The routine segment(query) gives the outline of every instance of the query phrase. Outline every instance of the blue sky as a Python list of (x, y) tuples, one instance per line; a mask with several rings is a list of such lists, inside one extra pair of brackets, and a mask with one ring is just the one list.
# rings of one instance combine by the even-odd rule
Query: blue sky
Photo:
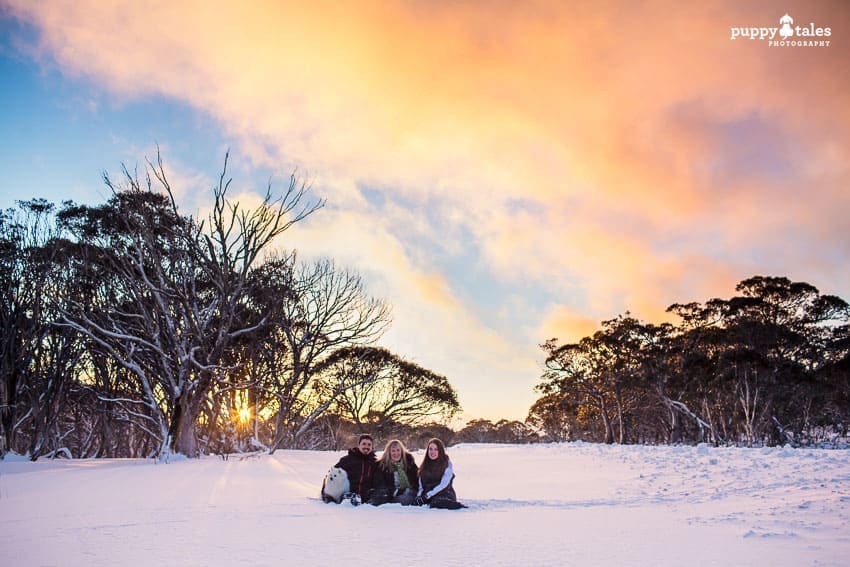
[[(0, 91), (3, 119), (0, 125), (0, 165), (7, 174), (0, 181), (0, 207), (12, 206), (15, 199), (41, 197), (58, 202), (69, 200), (90, 204), (102, 202), (109, 196), (102, 179), (103, 172), (119, 177), (122, 165), (143, 168), (146, 158), (155, 158), (157, 145), (163, 149), (163, 154), (175, 154), (191, 170), (210, 175), (210, 189), (222, 166), (225, 153), (230, 147), (220, 125), (208, 114), (172, 97), (158, 96), (116, 97), (97, 83), (73, 73), (68, 73), (48, 58), (32, 55), (31, 48), (37, 37), (37, 30), (8, 17), (0, 20), (0, 72), (4, 88)], [(234, 155), (241, 181), (263, 185), (275, 172), (267, 168), (256, 168)]]

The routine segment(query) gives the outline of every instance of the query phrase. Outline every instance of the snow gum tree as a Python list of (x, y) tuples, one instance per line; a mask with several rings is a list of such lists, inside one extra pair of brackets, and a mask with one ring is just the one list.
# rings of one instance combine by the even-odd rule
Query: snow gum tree
[(542, 395), (529, 414), (540, 427), (553, 431), (549, 438), (556, 439), (573, 419), (590, 438), (611, 442), (699, 442), (755, 444), (797, 443), (819, 438), (818, 430), (846, 431), (847, 412), (848, 324), (850, 306), (840, 297), (822, 294), (812, 285), (782, 277), (754, 276), (738, 283), (735, 297), (698, 303), (674, 304), (667, 309), (681, 318), (681, 324), (650, 325), (626, 316), (604, 322), (601, 330), (575, 343), (560, 344), (555, 338), (541, 345), (546, 356), (543, 380), (535, 389)]
[(333, 389), (330, 396), (324, 396), (316, 387), (318, 366), (340, 348), (371, 344), (381, 336), (391, 322), (391, 308), (383, 300), (369, 296), (359, 275), (351, 270), (340, 268), (329, 258), (298, 264), (294, 256), (268, 260), (257, 272), (257, 278), (265, 284), (256, 288), (255, 302), (264, 315), (267, 323), (252, 359), (250, 376), (272, 413), (273, 435), (271, 451), (284, 446), (294, 446), (298, 439), (333, 402), (335, 397), (351, 384), (346, 383)]
[(397, 425), (415, 426), (436, 418), (449, 419), (461, 409), (456, 392), (445, 377), (404, 359), (388, 350), (377, 347), (348, 347), (338, 350), (322, 361), (317, 370), (322, 377), (316, 390), (325, 393), (325, 398), (334, 400), (335, 412), (344, 415), (358, 425), (368, 425), (369, 430), (384, 437)]
[(81, 350), (73, 339), (72, 334), (52, 326), (51, 322), (55, 319), (55, 298), (64, 293), (60, 254), (51, 244), (60, 235), (54, 219), (54, 206), (41, 199), (19, 201), (17, 207), (0, 213), (0, 459), (13, 445), (23, 449), (33, 459), (57, 450), (64, 434), (58, 419), (66, 402), (73, 369), (80, 357)]
[(87, 337), (98, 350), (125, 369), (141, 399), (122, 402), (142, 405), (134, 413), (145, 417), (161, 441), (160, 456), (173, 452), (195, 457), (200, 453), (195, 429), (200, 413), (240, 357), (234, 353), (240, 341), (266, 324), (262, 314), (248, 306), (252, 268), (280, 234), (324, 205), (307, 197), (308, 188), (292, 176), (283, 195), (273, 196), (270, 184), (260, 205), (247, 209), (228, 198), (227, 156), (214, 195), (214, 201), (208, 218), (202, 221), (180, 214), (160, 157), (153, 163), (148, 161), (142, 178), (124, 168), (120, 181), (103, 175), (113, 195), (107, 204), (96, 208), (68, 206), (61, 214), (64, 223), (76, 236), (88, 261), (81, 264), (85, 269), (97, 268), (111, 276), (94, 306), (72, 301), (63, 308), (62, 323)]

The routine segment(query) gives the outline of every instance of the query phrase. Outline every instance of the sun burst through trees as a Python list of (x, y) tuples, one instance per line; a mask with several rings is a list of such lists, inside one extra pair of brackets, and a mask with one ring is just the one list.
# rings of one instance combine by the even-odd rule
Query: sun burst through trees
[(250, 422), (252, 418), (253, 414), (252, 409), (247, 406), (242, 406), (237, 409), (237, 417), (240, 423), (245, 424)]

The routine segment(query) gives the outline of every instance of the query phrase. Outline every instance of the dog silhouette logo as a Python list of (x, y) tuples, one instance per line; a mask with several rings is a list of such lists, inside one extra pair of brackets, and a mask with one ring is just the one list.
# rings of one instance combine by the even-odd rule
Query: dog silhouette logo
[(779, 31), (779, 35), (780, 34), (784, 40), (794, 35), (794, 31), (791, 25), (794, 21), (792, 17), (786, 13), (780, 20), (780, 25), (782, 26)]

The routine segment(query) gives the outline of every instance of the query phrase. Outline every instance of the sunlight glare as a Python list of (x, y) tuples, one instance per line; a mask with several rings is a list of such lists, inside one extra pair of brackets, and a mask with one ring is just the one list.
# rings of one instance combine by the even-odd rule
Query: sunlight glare
[(243, 423), (247, 423), (251, 420), (252, 416), (252, 412), (250, 407), (246, 406), (242, 406), (237, 410), (237, 414), (239, 421)]

